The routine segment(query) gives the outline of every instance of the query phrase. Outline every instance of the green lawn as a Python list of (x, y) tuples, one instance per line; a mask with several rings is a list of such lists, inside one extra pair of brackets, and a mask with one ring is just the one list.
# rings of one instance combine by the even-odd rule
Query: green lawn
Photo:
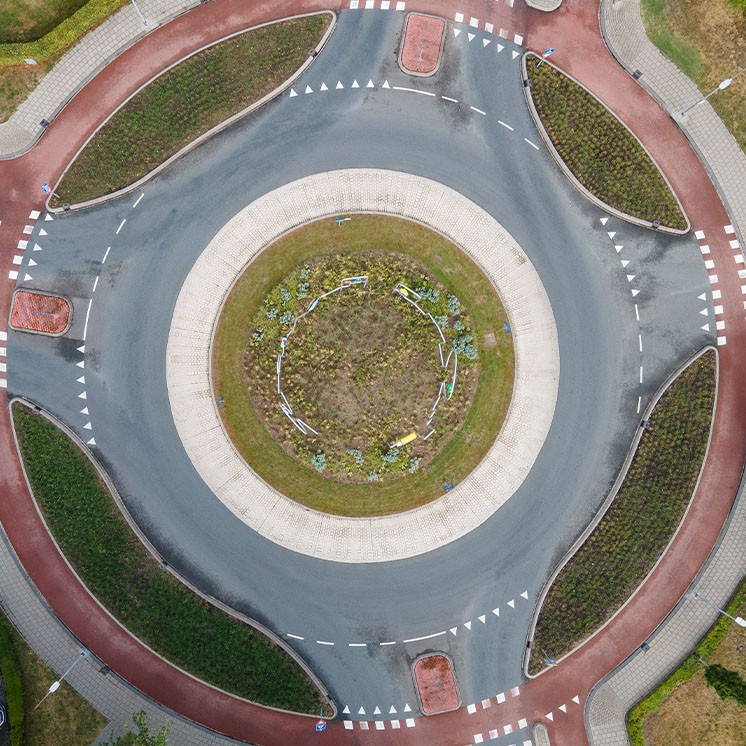
[(529, 670), (533, 675), (544, 667), (541, 649), (554, 659), (559, 658), (587, 638), (612, 616), (638, 587), (660, 556), (679, 524), (689, 502), (701, 468), (707, 445), (713, 411), (716, 380), (716, 353), (710, 349), (688, 366), (675, 380), (663, 395), (650, 416), (650, 426), (643, 435), (623, 483), (600, 522), (555, 579), (541, 607), (534, 637)]
[(264, 635), (207, 603), (158, 566), (129, 527), (88, 459), (69, 438), (45, 418), (16, 403), (13, 407), (13, 418), (26, 471), (35, 496), (54, 538), (87, 587), (128, 630), (167, 659), (195, 676), (227, 691), (261, 704), (307, 713), (318, 713), (323, 701), (315, 686), (290, 656)]
[(679, 229), (686, 229), (686, 220), (661, 173), (639, 143), (621, 122), (587, 91), (549, 63), (539, 64), (539, 58), (531, 54), (527, 61), (527, 73), (533, 84), (529, 90), (541, 122), (559, 155), (579, 182), (601, 201), (622, 212), (650, 222), (657, 220), (664, 226)]
[[(493, 444), (511, 401), (514, 365), (512, 338), (503, 330), (507, 317), (495, 289), (483, 273), (463, 252), (429, 229), (405, 220), (375, 215), (357, 215), (337, 228), (330, 217), (288, 234), (259, 255), (250, 265), (250, 270), (239, 279), (226, 302), (215, 339), (212, 370), (215, 393), (225, 400), (219, 410), (227, 429), (244, 458), (260, 476), (284, 494), (309, 507), (326, 512), (352, 516), (379, 515), (410, 509), (443, 495), (444, 486), (457, 483), (473, 470)], [(263, 304), (268, 292), (305, 261), (315, 256), (359, 251), (369, 249), (407, 254), (425, 266), (431, 275), (462, 301), (474, 328), (481, 372), (473, 403), (464, 424), (427, 467), (392, 481), (357, 484), (333, 482), (291, 458), (270, 436), (252, 406), (245, 389), (243, 351), (250, 331), (247, 326)], [(485, 345), (485, 334), (494, 335), (494, 342)]]
[(3, 0), (0, 4), (0, 44), (35, 41), (47, 33), (86, 4), (87, 0)]
[(100, 129), (77, 157), (56, 190), (62, 199), (53, 198), (51, 204), (76, 203), (108, 194), (131, 184), (147, 174), (200, 135), (269, 93), (294, 73), (308, 57), (310, 51), (318, 44), (331, 21), (330, 13), (324, 13), (283, 21), (249, 31), (221, 42), (189, 58), (160, 76), (129, 101)]

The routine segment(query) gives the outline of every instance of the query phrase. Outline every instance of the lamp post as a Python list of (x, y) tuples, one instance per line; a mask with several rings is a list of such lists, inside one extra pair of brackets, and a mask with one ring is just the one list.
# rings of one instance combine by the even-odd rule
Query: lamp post
[(38, 708), (45, 699), (51, 694), (58, 690), (62, 681), (79, 662), (88, 655), (88, 650), (82, 650), (76, 659), (60, 677), (60, 678), (51, 684), (47, 692), (39, 703), (35, 707), (34, 709)]
[(710, 98), (714, 93), (727, 88), (732, 84), (733, 80), (744, 72), (746, 72), (746, 67), (744, 67), (731, 77), (727, 78), (721, 82), (718, 86), (705, 96), (690, 106), (680, 113), (680, 118), (682, 118), (690, 111)]
[(686, 593), (684, 598), (694, 598), (704, 603), (720, 613), (721, 614), (735, 621), (738, 626), (746, 628), (746, 619), (740, 617), (734, 617), (725, 611), (715, 605), (695, 592), (693, 593)]

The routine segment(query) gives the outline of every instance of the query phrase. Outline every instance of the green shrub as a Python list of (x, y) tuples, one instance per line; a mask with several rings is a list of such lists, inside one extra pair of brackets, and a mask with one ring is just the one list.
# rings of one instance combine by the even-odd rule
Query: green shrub
[(4, 616), (0, 613), (0, 668), (4, 681), (6, 695), (8, 703), (8, 721), (11, 732), (11, 746), (22, 746), (24, 741), (24, 716), (22, 684), (15, 652), (7, 626), (9, 623)]

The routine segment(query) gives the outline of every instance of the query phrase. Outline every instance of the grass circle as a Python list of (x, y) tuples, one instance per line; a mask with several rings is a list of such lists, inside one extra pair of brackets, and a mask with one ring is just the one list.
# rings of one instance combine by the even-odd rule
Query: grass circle
[[(319, 511), (346, 516), (376, 516), (410, 510), (439, 497), (447, 487), (457, 484), (483, 459), (498, 434), (510, 404), (514, 367), (513, 345), (506, 326), (507, 318), (494, 286), (475, 263), (445, 238), (420, 224), (403, 219), (371, 214), (360, 214), (338, 227), (331, 218), (314, 222), (283, 236), (259, 254), (239, 277), (224, 304), (213, 343), (212, 378), (216, 396), (221, 397), (220, 413), (227, 433), (246, 462), (266, 482), (296, 502)], [(257, 329), (255, 321), (264, 310), (270, 293), (306, 264), (355, 255), (363, 251), (390, 258), (401, 257), (423, 267), (427, 277), (461, 300), (465, 316), (469, 319), (478, 356), (471, 408), (430, 461), (412, 473), (407, 472), (396, 479), (368, 482), (333, 481), (289, 453), (264, 424), (265, 413), (256, 408), (247, 390), (246, 351)]]

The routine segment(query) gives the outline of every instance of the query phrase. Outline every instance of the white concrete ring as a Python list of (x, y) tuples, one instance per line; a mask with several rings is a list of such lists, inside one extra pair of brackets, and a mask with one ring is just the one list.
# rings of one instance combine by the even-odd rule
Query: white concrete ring
[[(197, 472), (219, 500), (241, 520), (264, 537), (294, 551), (325, 560), (345, 562), (377, 562), (401, 559), (428, 552), (467, 534), (490, 517), (515, 493), (530, 471), (544, 443), (555, 412), (560, 369), (557, 331), (550, 303), (535, 268), (509, 233), (483, 209), (452, 189), (431, 180), (399, 172), (376, 169), (348, 169), (317, 174), (294, 181), (259, 198), (232, 218), (209, 243), (185, 279), (174, 309), (167, 347), (166, 378), (173, 419), (184, 447)], [(480, 464), (452, 490), (432, 502), (412, 510), (388, 516), (352, 518), (326, 514), (297, 504), (268, 485), (246, 464), (225, 432), (212, 390), (210, 369), (213, 338), (224, 300), (239, 275), (265, 247), (286, 232), (318, 218), (357, 212), (370, 212), (412, 219), (429, 226), (465, 251), (494, 283), (508, 316), (515, 350), (515, 373), (512, 400), (498, 437)]]

